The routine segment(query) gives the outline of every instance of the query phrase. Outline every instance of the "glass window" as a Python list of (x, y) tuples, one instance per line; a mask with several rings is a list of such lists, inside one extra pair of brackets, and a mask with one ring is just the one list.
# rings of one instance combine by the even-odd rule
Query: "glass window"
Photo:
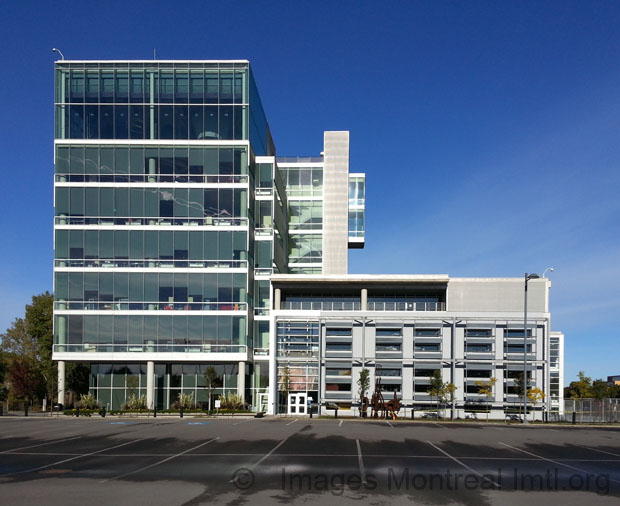
[(100, 129), (99, 134), (99, 138), (104, 139), (114, 139), (114, 106), (102, 105), (99, 110)]
[(116, 105), (114, 108), (114, 133), (113, 138), (118, 139), (129, 139), (129, 106)]

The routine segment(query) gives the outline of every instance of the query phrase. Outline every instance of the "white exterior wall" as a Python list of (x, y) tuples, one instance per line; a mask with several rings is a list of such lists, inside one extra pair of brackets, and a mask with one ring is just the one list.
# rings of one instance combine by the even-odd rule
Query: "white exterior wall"
[(324, 133), (324, 157), (323, 192), (324, 196), (323, 209), (323, 274), (346, 274), (348, 270), (348, 193), (349, 171), (349, 131), (332, 131)]

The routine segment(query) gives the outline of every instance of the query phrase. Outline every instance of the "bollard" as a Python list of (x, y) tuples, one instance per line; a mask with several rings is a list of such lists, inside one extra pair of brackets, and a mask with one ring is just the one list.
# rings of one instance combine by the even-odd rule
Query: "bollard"
[(184, 408), (182, 407), (181, 406), (179, 411), (180, 415), (180, 418), (183, 418), (184, 414)]
[(336, 406), (335, 413), (335, 417), (337, 420), (338, 416), (338, 409)]
[(414, 410), (412, 406), (411, 413), (411, 419), (414, 420)]
[(80, 409), (78, 406), (76, 409), (76, 417), (79, 417), (80, 415)]
[(27, 404), (24, 405), (25, 414), (26, 418), (28, 415), (28, 408)]
[(157, 416), (157, 408), (154, 404), (153, 411), (153, 417), (156, 418)]
[(0, 416), (3, 416), (3, 406), (4, 405), (0, 404)]
[(572, 424), (575, 425), (576, 425), (576, 413), (577, 412), (573, 411), (572, 416)]

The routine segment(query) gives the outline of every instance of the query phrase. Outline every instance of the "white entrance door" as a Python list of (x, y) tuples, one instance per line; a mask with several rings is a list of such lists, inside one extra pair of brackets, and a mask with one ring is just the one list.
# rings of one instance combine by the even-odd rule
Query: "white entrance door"
[(305, 415), (307, 412), (307, 395), (304, 391), (303, 393), (289, 393), (288, 400), (288, 415)]

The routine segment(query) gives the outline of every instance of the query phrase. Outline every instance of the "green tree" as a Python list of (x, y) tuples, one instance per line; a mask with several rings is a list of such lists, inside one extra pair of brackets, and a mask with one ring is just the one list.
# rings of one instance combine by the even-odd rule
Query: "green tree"
[(78, 395), (83, 395), (89, 392), (89, 382), (90, 370), (87, 365), (79, 363), (68, 363), (66, 371), (66, 388)]
[(31, 337), (35, 344), (36, 353), (39, 364), (39, 370), (45, 381), (47, 397), (50, 401), (54, 398), (57, 387), (57, 366), (52, 360), (53, 334), (53, 304), (54, 300), (53, 295), (47, 291), (43, 293), (32, 297), (32, 303), (26, 306), (25, 313), (26, 331)]
[(286, 405), (288, 401), (288, 395), (290, 391), (291, 381), (290, 372), (290, 368), (286, 365), (282, 370), (279, 380), (278, 384), (279, 390), (283, 395), (284, 399), (282, 404)]
[(366, 398), (366, 394), (370, 386), (370, 372), (367, 368), (363, 368), (360, 372), (359, 379), (358, 377), (357, 384), (359, 388), (360, 404), (360, 417), (365, 416), (363, 412), (364, 400)]
[(211, 413), (212, 405), (212, 393), (215, 388), (219, 387), (221, 382), (216, 370), (213, 366), (209, 366), (205, 371), (204, 375), (205, 383), (206, 388), (208, 392), (208, 409)]
[(34, 400), (44, 395), (44, 382), (36, 363), (34, 363), (29, 357), (21, 356), (14, 356), (8, 368), (8, 379), (11, 390), (16, 399), (21, 400), (28, 404), (32, 404)]
[[(53, 296), (48, 292), (32, 297), (32, 303), (25, 307), (25, 318), (16, 318), (6, 332), (0, 336), (2, 340), (0, 347), (7, 358), (7, 378), (16, 398), (23, 399), (28, 398), (29, 402), (46, 397), (52, 400), (55, 394), (56, 386), (57, 369), (52, 360), (53, 322)], [(26, 393), (20, 390), (26, 385), (30, 385), (33, 391)]]
[(606, 380), (598, 379), (593, 381), (591, 390), (593, 397), (598, 400), (602, 400), (606, 398), (614, 397), (614, 391)]
[(441, 402), (445, 395), (445, 385), (442, 379), (440, 370), (435, 370), (432, 377), (430, 381), (430, 387), (428, 391), (429, 395), (437, 399), (437, 412), (439, 415), (439, 406)]
[(5, 402), (8, 398), (8, 389), (5, 382), (6, 382), (7, 373), (8, 359), (5, 353), (0, 350), (0, 402)]
[(594, 393), (592, 387), (592, 380), (589, 376), (588, 378), (583, 371), (579, 371), (578, 376), (578, 380), (570, 383), (567, 389), (567, 397), (572, 398), (594, 398)]

